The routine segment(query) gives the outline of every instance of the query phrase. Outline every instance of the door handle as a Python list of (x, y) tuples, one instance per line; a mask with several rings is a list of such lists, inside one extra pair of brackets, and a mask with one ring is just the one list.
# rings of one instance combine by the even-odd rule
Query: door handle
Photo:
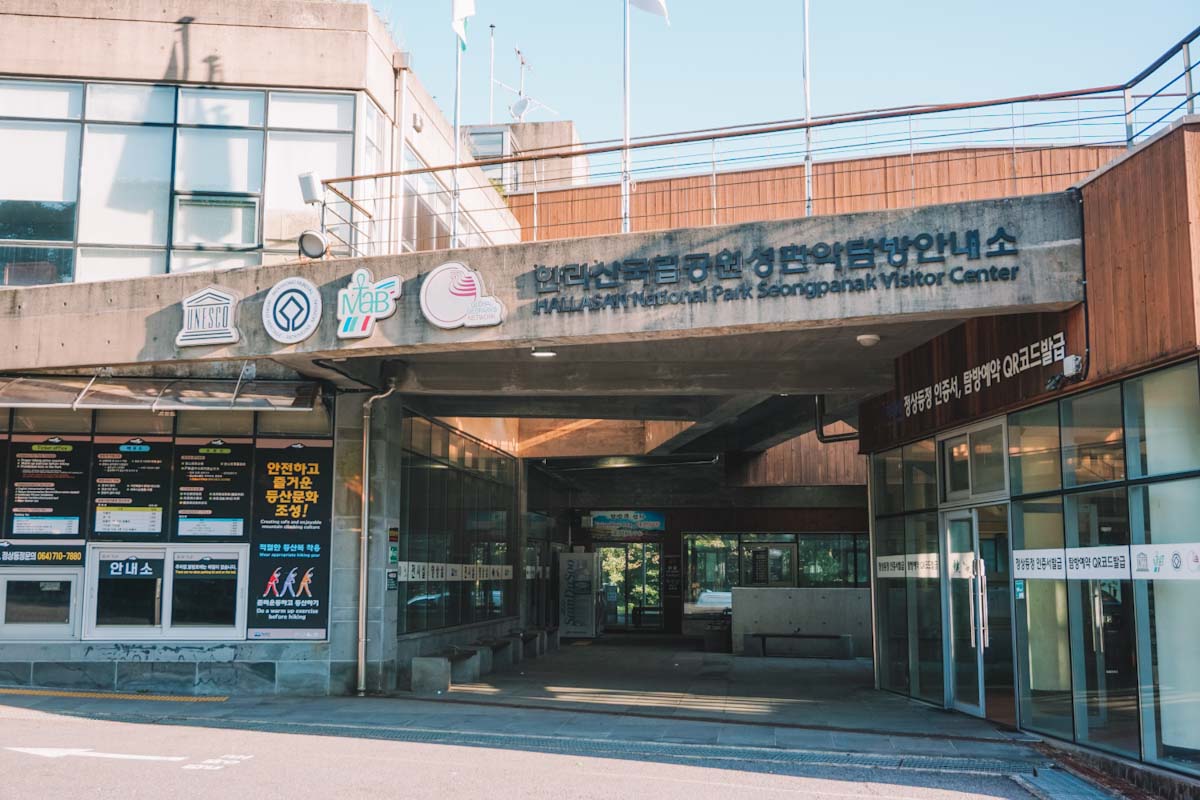
[(982, 631), (983, 645), (984, 649), (990, 647), (990, 629), (988, 607), (986, 565), (982, 559), (978, 559), (979, 571), (979, 594), (980, 616)]
[(970, 648), (977, 649), (976, 640), (977, 636), (976, 623), (976, 605), (977, 579), (975, 575), (975, 566), (972, 561), (971, 572), (967, 579), (969, 583), (968, 592), (970, 629)]
[(1103, 601), (1099, 587), (1093, 588), (1093, 650), (1098, 652), (1104, 655), (1105, 650), (1103, 620)]

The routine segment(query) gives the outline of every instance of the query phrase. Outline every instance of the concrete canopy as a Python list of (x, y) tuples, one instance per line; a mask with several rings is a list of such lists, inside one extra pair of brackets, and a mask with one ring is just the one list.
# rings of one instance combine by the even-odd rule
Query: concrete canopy
[[(393, 375), (401, 392), (434, 409), (447, 404), (465, 415), (707, 420), (705, 428), (659, 451), (715, 452), (739, 443), (715, 432), (739, 419), (743, 445), (766, 446), (806, 426), (792, 402), (790, 414), (747, 413), (777, 395), (835, 395), (846, 404), (891, 387), (894, 358), (972, 316), (1065, 309), (1083, 300), (1079, 212), (1074, 196), (1059, 194), (918, 208), (361, 259), (332, 259), (214, 273), (191, 273), (113, 282), (9, 289), (0, 293), (0, 368), (7, 372), (56, 372), (108, 367), (116, 372), (164, 365), (176, 370), (249, 360), (274, 362), (349, 386), (378, 385)], [(419, 297), (425, 277), (446, 262), (460, 262), (506, 311), (501, 324), (443, 329), (426, 322)], [(395, 275), (403, 282), (395, 314), (378, 320), (371, 335), (350, 340), (337, 337), (339, 292), (362, 267), (378, 280)], [(261, 315), (268, 291), (283, 279), (301, 277), (316, 285), (324, 309), (314, 333), (295, 344), (278, 344), (265, 330)], [(236, 343), (178, 348), (183, 300), (211, 284), (239, 298)], [(855, 341), (861, 332), (880, 336), (879, 344), (866, 350)], [(530, 358), (532, 347), (555, 349), (556, 358)]]

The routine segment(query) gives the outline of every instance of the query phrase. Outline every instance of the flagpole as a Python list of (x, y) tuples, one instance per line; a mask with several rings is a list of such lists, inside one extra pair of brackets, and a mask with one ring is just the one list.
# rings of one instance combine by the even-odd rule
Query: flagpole
[(627, 234), (630, 230), (630, 129), (630, 0), (623, 0), (624, 12), (624, 84), (623, 105), (624, 111), (623, 134), (621, 194), (622, 223), (621, 232)]
[(455, 167), (453, 171), (452, 215), (451, 224), (451, 248), (458, 248), (460, 196), (459, 173), (458, 165), (461, 161), (460, 154), (460, 143), (461, 139), (460, 130), (461, 84), (462, 42), (456, 34), (455, 39), (456, 65), (455, 76), (455, 90), (453, 124), (453, 156)]
[(495, 84), (494, 73), (494, 63), (495, 51), (494, 47), (495, 41), (495, 24), (490, 24), (490, 57), (489, 80), (489, 116), (488, 121), (490, 125), (494, 124), (494, 88)]
[(813, 199), (812, 194), (813, 180), (811, 110), (810, 75), (809, 0), (803, 0), (804, 40), (803, 69), (803, 83), (805, 120), (806, 124), (805, 135), (805, 216), (813, 216)]

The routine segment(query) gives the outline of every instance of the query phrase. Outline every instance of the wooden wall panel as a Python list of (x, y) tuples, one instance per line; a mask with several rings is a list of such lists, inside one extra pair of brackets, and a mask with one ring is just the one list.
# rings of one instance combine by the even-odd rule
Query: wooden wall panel
[(1194, 246), (1199, 149), (1193, 144), (1200, 135), (1200, 125), (1175, 131), (1114, 167), (1083, 187), (1085, 251), (1091, 334), (1090, 381), (1124, 373), (1197, 349)]
[[(858, 453), (858, 442), (823, 444), (817, 439), (815, 432), (809, 432), (756, 454), (731, 454), (727, 463), (727, 482), (734, 486), (795, 486), (818, 485), (850, 485), (866, 483), (866, 459)], [(833, 423), (827, 429), (830, 434), (851, 431), (844, 423)]]
[[(814, 213), (820, 215), (958, 202), (1061, 191), (1121, 153), (1124, 148), (1080, 146), (1048, 148), (961, 148), (816, 163), (813, 177)], [(804, 165), (718, 173), (715, 222), (721, 224), (794, 218), (805, 215)], [(632, 195), (631, 226), (635, 232), (714, 225), (711, 174), (704, 174), (638, 182)], [(538, 241), (615, 233), (620, 229), (620, 185), (611, 184), (538, 192)], [(533, 196), (527, 193), (509, 196), (510, 207), (522, 227), (522, 240), (533, 240)]]

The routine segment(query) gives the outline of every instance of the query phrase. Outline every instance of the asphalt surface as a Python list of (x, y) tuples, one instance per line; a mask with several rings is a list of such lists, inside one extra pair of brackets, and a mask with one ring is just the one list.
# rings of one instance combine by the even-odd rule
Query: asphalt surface
[[(17, 697), (6, 697), (0, 708), (0, 798), (326, 798), (425, 797), (550, 798), (715, 798), (746, 797), (875, 798), (1033, 798), (1014, 777), (996, 772), (910, 767), (891, 760), (870, 769), (855, 765), (868, 757), (834, 752), (689, 744), (587, 739), (559, 731), (553, 738), (498, 734), (483, 737), (442, 729), (439, 743), (386, 738), (368, 721), (340, 725), (335, 736), (317, 723), (278, 725), (276, 730), (245, 730), (272, 726), (269, 719), (235, 721), (188, 717), (188, 705), (122, 699), (89, 704), (88, 716), (34, 709)], [(130, 719), (149, 712), (157, 722), (117, 721), (127, 711)], [(457, 738), (470, 744), (447, 744)], [(70, 706), (69, 697), (56, 704)]]

